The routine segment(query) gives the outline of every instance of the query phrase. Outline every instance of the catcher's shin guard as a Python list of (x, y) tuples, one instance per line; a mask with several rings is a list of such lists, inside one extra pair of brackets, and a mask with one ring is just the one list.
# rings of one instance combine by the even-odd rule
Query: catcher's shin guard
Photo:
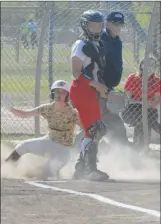
[(84, 179), (87, 179), (93, 181), (103, 181), (108, 179), (109, 177), (106, 173), (101, 171), (97, 169), (97, 158), (98, 144), (95, 142), (91, 141), (87, 146), (85, 150), (85, 152), (84, 156), (85, 166)]
[(93, 181), (103, 181), (108, 179), (109, 177), (107, 174), (97, 169), (97, 157), (98, 145), (97, 143), (90, 140), (89, 142), (84, 149), (85, 151), (80, 153), (80, 156), (76, 164), (75, 168), (74, 179), (85, 179)]
[(76, 179), (82, 179), (84, 175), (85, 169), (85, 162), (81, 151), (80, 154), (78, 161), (77, 159), (77, 162), (75, 166), (75, 170), (73, 178)]
[(78, 178), (83, 179), (87, 179), (95, 181), (100, 181), (106, 179), (108, 179), (108, 175), (105, 173), (101, 171), (97, 170), (97, 157), (98, 147), (98, 143), (102, 137), (106, 134), (107, 130), (107, 128), (105, 124), (102, 121), (98, 120), (96, 122), (89, 127), (86, 131), (86, 134), (90, 137), (88, 138), (84, 138), (81, 143), (81, 150), (80, 157), (76, 165), (75, 170), (76, 168), (74, 176), (77, 176), (77, 180)]

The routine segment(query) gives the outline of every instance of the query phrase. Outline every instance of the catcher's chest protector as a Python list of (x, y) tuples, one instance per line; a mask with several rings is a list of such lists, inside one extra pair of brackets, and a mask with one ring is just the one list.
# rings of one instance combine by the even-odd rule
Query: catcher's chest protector
[(103, 82), (102, 78), (103, 74), (103, 72), (105, 65), (106, 61), (105, 60), (105, 48), (103, 43), (101, 40), (97, 45), (89, 41), (85, 41), (84, 40), (85, 44), (82, 49), (83, 53), (88, 57), (91, 58), (91, 63), (85, 68), (81, 71), (85, 74), (87, 74), (89, 75), (91, 79), (95, 79), (94, 78), (93, 70), (95, 69), (94, 64), (95, 63), (97, 64), (98, 68), (97, 74), (98, 78), (98, 80)]

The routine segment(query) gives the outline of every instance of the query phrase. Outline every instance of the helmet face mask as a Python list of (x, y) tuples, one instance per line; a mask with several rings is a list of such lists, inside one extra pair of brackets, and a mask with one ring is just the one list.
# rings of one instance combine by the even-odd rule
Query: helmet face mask
[(103, 30), (104, 20), (103, 14), (99, 12), (90, 10), (85, 12), (84, 12), (81, 18), (81, 25), (82, 29), (87, 37), (91, 40), (94, 41), (99, 41)]
[(97, 23), (99, 22), (88, 22), (87, 27), (87, 31), (89, 35), (90, 35), (93, 40), (99, 40), (100, 37), (102, 33), (103, 27), (103, 22)]

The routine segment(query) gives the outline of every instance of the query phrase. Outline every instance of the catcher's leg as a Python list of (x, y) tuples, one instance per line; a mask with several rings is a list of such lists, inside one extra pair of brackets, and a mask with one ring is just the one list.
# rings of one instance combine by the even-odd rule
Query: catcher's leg
[[(79, 113), (80, 119), (84, 129), (86, 132), (86, 134), (84, 138), (81, 143), (81, 151), (79, 160), (76, 165), (75, 168), (75, 172), (74, 176), (81, 178), (87, 178), (87, 180), (90, 174), (93, 176), (90, 179), (94, 180), (99, 179), (101, 180), (104, 176), (104, 179), (108, 177), (108, 175), (103, 174), (103, 172), (99, 174), (99, 178), (95, 178), (97, 177), (93, 173), (98, 174), (96, 162), (97, 154), (97, 146), (100, 140), (104, 135), (106, 132), (106, 126), (101, 120), (101, 115), (99, 101), (97, 97), (97, 93), (94, 89), (89, 86), (89, 80), (80, 75), (78, 82), (74, 81), (73, 82), (72, 86), (71, 84), (70, 93), (70, 98), (73, 105), (75, 106)], [(79, 161), (83, 161), (82, 164), (84, 164), (84, 168), (82, 171), (81, 175), (79, 175), (81, 170), (82, 166)]]
[(75, 179), (79, 179), (83, 178), (84, 179), (88, 179), (94, 181), (102, 181), (108, 179), (109, 177), (107, 174), (97, 169), (97, 160), (98, 144), (100, 140), (105, 134), (107, 130), (106, 125), (101, 121), (96, 121), (95, 123), (88, 128), (86, 132), (88, 137), (86, 137), (82, 140), (80, 157), (79, 158), (75, 167), (75, 171), (74, 176)]

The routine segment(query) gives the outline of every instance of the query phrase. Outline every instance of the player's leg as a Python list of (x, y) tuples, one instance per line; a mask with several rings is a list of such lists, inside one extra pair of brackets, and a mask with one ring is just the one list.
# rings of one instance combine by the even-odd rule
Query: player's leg
[(148, 109), (148, 119), (149, 127), (151, 127), (156, 133), (161, 134), (161, 125), (158, 121), (158, 111), (155, 107), (155, 109), (151, 108), (152, 109)]
[(80, 152), (81, 143), (83, 139), (85, 134), (84, 129), (80, 129), (77, 133), (74, 140), (74, 148), (78, 149), (78, 152)]
[(63, 167), (67, 165), (71, 158), (71, 147), (68, 147), (55, 142), (56, 141), (52, 141), (52, 144), (53, 150), (50, 150), (50, 159), (49, 163), (46, 164), (44, 176), (46, 177), (53, 176), (57, 178), (60, 178), (60, 171)]
[(48, 140), (46, 136), (38, 138), (37, 138), (25, 140), (18, 143), (14, 150), (9, 156), (6, 160), (7, 161), (16, 161), (22, 156), (25, 154), (29, 153), (42, 156), (43, 155), (48, 152), (52, 151), (53, 147), (50, 141), (51, 140)]
[(55, 140), (48, 139), (48, 136), (44, 136), (44, 137), (37, 139), (32, 146), (30, 146), (31, 149), (35, 145), (34, 151), (29, 152), (36, 155), (38, 155), (42, 156), (46, 155), (49, 157), (49, 161), (46, 164), (44, 168), (44, 175), (46, 178), (49, 177), (53, 177), (53, 176), (58, 178), (60, 170), (68, 163), (70, 159), (70, 155), (71, 147), (68, 147), (60, 144), (54, 141)]
[(44, 170), (43, 177), (47, 177), (55, 175), (58, 175), (60, 169), (66, 165), (70, 158), (70, 148), (65, 146), (62, 146), (59, 144), (47, 138), (49, 137), (45, 136), (44, 137), (26, 140), (19, 143), (15, 148), (14, 153), (13, 151), (5, 161), (7, 162), (10, 161), (18, 161), (21, 157), (22, 156), (28, 153), (29, 153), (40, 156), (48, 156), (51, 161), (52, 162), (47, 162), (44, 168)]
[(128, 141), (126, 129), (122, 120), (120, 116), (116, 114), (111, 113), (108, 109), (106, 105), (107, 105), (107, 101), (101, 98), (100, 103), (102, 118), (103, 122), (108, 126), (108, 129), (107, 136), (111, 144), (115, 144), (113, 143), (118, 142), (124, 144), (129, 144), (129, 141)]

